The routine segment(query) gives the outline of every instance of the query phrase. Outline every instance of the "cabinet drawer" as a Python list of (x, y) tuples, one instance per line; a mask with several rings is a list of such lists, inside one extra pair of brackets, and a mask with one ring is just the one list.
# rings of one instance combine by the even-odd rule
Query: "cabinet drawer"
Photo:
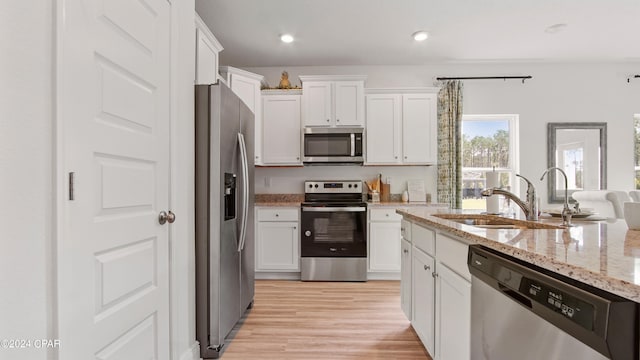
[(411, 234), (412, 240), (413, 245), (429, 254), (433, 256), (435, 255), (435, 232), (433, 231), (414, 224), (412, 224)]
[(409, 242), (411, 242), (411, 230), (412, 224), (408, 221), (403, 219), (402, 221), (401, 219), (401, 234), (402, 238), (403, 238)]
[(263, 209), (258, 209), (257, 216), (258, 221), (298, 221), (299, 214), (298, 216), (299, 209), (283, 208), (265, 208)]
[(402, 219), (402, 215), (396, 213), (395, 208), (370, 208), (369, 211), (369, 217), (371, 221), (399, 221)]
[(438, 234), (436, 244), (438, 261), (444, 264), (464, 278), (470, 281), (472, 278), (467, 266), (468, 244), (442, 234)]

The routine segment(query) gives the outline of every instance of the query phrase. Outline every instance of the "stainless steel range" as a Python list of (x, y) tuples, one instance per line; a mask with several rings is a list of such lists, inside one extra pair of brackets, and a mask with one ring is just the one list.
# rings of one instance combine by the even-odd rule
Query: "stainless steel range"
[(363, 197), (363, 181), (305, 181), (305, 202), (301, 204), (301, 280), (306, 281), (367, 281), (367, 236), (366, 232), (367, 224), (367, 207)]

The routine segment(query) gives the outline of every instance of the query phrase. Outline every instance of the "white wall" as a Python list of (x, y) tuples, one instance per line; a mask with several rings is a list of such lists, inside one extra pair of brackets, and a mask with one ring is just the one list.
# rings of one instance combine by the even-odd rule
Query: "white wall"
[[(420, 66), (368, 66), (247, 68), (246, 70), (264, 75), (269, 84), (277, 86), (282, 71), (287, 70), (293, 85), (299, 84), (298, 75), (345, 74), (369, 75), (364, 87), (407, 87), (433, 86), (436, 76), (471, 76), (532, 75), (532, 79), (523, 84), (519, 81), (485, 80), (465, 81), (463, 110), (465, 114), (489, 114), (512, 113), (520, 115), (520, 173), (534, 182), (544, 205), (547, 199), (546, 182), (537, 181), (546, 167), (546, 123), (551, 122), (608, 122), (608, 189), (630, 190), (633, 186), (633, 114), (640, 112), (640, 80), (626, 81), (627, 77), (638, 72), (640, 62), (600, 63), (541, 63), (513, 63), (509, 64), (489, 63), (474, 64), (464, 63), (436, 64)], [(332, 171), (328, 176), (341, 174)], [(256, 171), (258, 175), (264, 176), (262, 171)], [(426, 170), (434, 176), (435, 171)]]
[[(52, 338), (52, 249), (52, 134), (53, 118), (52, 87), (53, 1), (33, 1), (11, 0), (3, 2), (0, 16), (0, 132), (0, 339), (41, 339)], [(44, 359), (48, 355), (46, 350), (33, 348), (13, 350), (0, 349), (0, 358), (16, 360)]]

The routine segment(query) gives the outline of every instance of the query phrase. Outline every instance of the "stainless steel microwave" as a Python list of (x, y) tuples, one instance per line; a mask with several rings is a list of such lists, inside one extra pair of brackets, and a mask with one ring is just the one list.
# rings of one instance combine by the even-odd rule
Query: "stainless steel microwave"
[(363, 128), (316, 128), (308, 127), (304, 129), (303, 144), (303, 163), (308, 165), (355, 164), (363, 164), (364, 160), (363, 149)]

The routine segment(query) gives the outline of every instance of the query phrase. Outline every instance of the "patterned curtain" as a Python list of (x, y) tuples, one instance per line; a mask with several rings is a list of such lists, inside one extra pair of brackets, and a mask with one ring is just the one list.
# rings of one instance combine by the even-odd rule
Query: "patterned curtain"
[(438, 94), (438, 159), (437, 170), (438, 174), (437, 191), (438, 202), (449, 204), (450, 208), (456, 209), (460, 209), (462, 200), (461, 193), (462, 184), (461, 133), (462, 104), (463, 96), (463, 83), (459, 81), (448, 81), (443, 84)]

